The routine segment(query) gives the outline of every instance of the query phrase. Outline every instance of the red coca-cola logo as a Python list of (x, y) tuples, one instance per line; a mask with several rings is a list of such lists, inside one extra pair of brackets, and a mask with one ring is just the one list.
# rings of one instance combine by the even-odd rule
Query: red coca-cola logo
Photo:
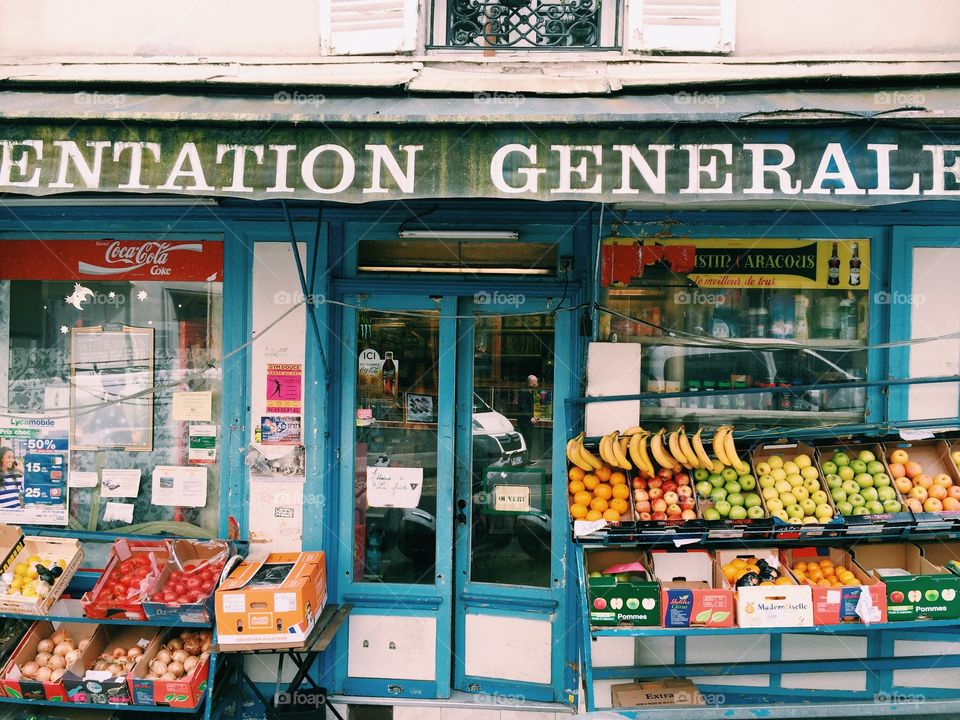
[(119, 262), (142, 265), (149, 264), (161, 265), (166, 264), (168, 257), (168, 250), (172, 245), (168, 243), (151, 241), (142, 243), (123, 245), (119, 241), (115, 241), (108, 246), (105, 255), (105, 262), (110, 263)]

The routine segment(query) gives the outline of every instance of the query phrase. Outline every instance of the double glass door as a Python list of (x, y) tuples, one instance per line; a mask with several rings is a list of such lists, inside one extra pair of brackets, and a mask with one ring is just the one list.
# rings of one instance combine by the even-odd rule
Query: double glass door
[[(392, 673), (394, 695), (418, 686), (417, 694), (445, 697), (451, 688), (478, 693), (517, 692), (528, 698), (554, 699), (565, 641), (556, 621), (562, 611), (564, 534), (555, 530), (555, 517), (564, 525), (564, 494), (553, 495), (558, 317), (546, 301), (474, 302), (474, 298), (404, 296), (346, 297), (344, 317), (348, 338), (343, 350), (345, 393), (341, 447), (342, 486), (354, 489), (341, 504), (351, 541), (348, 588), (358, 614), (398, 615), (413, 633), (435, 637), (434, 668), (409, 669), (424, 658), (382, 667), (382, 674)], [(350, 659), (348, 677), (357, 671), (370, 681), (364, 691), (376, 691), (377, 671)], [(396, 628), (394, 647), (409, 646)], [(405, 673), (418, 676), (406, 684), (396, 680)]]

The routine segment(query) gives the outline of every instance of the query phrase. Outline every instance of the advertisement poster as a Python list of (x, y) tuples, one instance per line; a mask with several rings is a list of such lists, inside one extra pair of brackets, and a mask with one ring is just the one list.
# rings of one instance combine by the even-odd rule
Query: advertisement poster
[(164, 506), (195, 507), (205, 507), (207, 498), (208, 471), (205, 467), (182, 466), (157, 466), (152, 472), (152, 504)]
[(300, 414), (302, 405), (302, 365), (298, 363), (268, 363), (267, 368), (266, 413), (281, 413)]
[(298, 445), (302, 443), (301, 422), (299, 416), (264, 416), (261, 420), (261, 433), (260, 442), (264, 445)]
[(73, 390), (72, 407), (72, 447), (77, 450), (121, 449), (129, 451), (152, 451), (153, 398), (150, 389), (153, 384), (153, 329), (128, 327), (108, 330), (102, 327), (72, 328), (72, 351), (71, 366)]
[(399, 363), (394, 357), (392, 351), (386, 351), (382, 358), (377, 350), (368, 348), (360, 352), (358, 368), (358, 384), (366, 398), (387, 397), (397, 397), (399, 370)]
[(212, 424), (194, 424), (189, 427), (189, 437), (188, 460), (189, 464), (210, 464), (216, 462), (217, 452), (217, 426)]
[(657, 244), (665, 247), (694, 246), (694, 267), (686, 276), (701, 288), (813, 289), (856, 290), (869, 290), (869, 240), (797, 239), (693, 239), (658, 240)]
[(405, 400), (406, 422), (437, 423), (437, 413), (434, 396), (430, 395), (410, 393), (405, 393)]
[(60, 418), (41, 415), (0, 415), (0, 522), (11, 524), (31, 524), (64, 525), (68, 524), (68, 509), (69, 421), (66, 417)]

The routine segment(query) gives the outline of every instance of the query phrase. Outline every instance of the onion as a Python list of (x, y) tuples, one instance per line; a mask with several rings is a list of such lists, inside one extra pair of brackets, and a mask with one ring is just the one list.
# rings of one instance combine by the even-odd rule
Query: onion
[(65, 671), (64, 669), (57, 669), (52, 671), (50, 681), (55, 683), (61, 680)]
[(79, 650), (74, 650), (67, 653), (65, 657), (65, 661), (68, 666), (74, 664), (81, 654)]
[(34, 678), (40, 666), (34, 661), (30, 661), (22, 665), (20, 669), (23, 676), (30, 678)]
[(40, 653), (51, 653), (54, 651), (55, 645), (51, 639), (45, 639), (47, 640), (42, 640), (38, 643), (37, 650)]
[(174, 674), (174, 676), (178, 678), (183, 676), (184, 672), (184, 667), (182, 663), (177, 661), (174, 661), (169, 664), (167, 668), (167, 672)]
[(187, 630), (182, 630), (179, 637), (183, 640), (185, 640), (196, 635), (195, 631)]
[(167, 672), (161, 675), (160, 679), (167, 681), (174, 681), (178, 679), (177, 676), (169, 672)]
[(78, 643), (78, 648), (80, 652), (82, 652), (86, 649), (90, 642), (90, 638), (82, 640)]
[(49, 661), (52, 656), (50, 653), (38, 653), (35, 659), (36, 662), (39, 667), (46, 667)]
[(150, 680), (155, 680), (160, 679), (160, 676), (155, 674), (151, 672), (145, 676), (145, 679)]
[(194, 669), (200, 662), (199, 658), (191, 656), (186, 658), (183, 662), (183, 668), (186, 673), (191, 673)]
[(200, 648), (201, 653), (205, 653), (209, 651), (212, 646), (212, 642), (208, 640), (208, 641), (203, 642), (203, 643)]
[(198, 655), (201, 650), (202, 645), (198, 638), (189, 638), (184, 643), (184, 650), (190, 655)]
[(161, 650), (156, 654), (156, 659), (166, 664), (172, 661), (172, 654), (167, 650)]
[(47, 666), (52, 670), (64, 669), (67, 663), (64, 656), (60, 655), (52, 655), (49, 660)]
[(92, 669), (96, 671), (103, 671), (107, 669), (108, 665), (107, 661), (102, 660), (98, 660), (94, 665)]
[(192, 655), (185, 650), (178, 650), (173, 653), (173, 660), (182, 664), (187, 657), (191, 657), (189, 656)]
[(151, 662), (149, 668), (151, 672), (158, 675), (162, 675), (167, 672), (168, 668), (167, 663), (162, 661), (158, 658)]
[(54, 654), (63, 656), (70, 651), (75, 649), (74, 643), (65, 641), (56, 645), (54, 650)]
[(121, 664), (113, 663), (107, 668), (111, 674), (115, 677), (119, 677), (125, 674), (126, 672), (125, 668)]
[(52, 634), (50, 638), (56, 646), (57, 645), (65, 641), (69, 637), (65, 630), (58, 630)]
[(127, 653), (125, 649), (120, 647), (118, 647), (112, 650), (112, 658), (116, 660), (127, 656)]
[(35, 678), (38, 682), (45, 682), (50, 680), (52, 673), (51, 669), (47, 667), (39, 667), (36, 673)]
[(168, 649), (173, 650), (178, 650), (183, 648), (184, 644), (181, 639), (171, 639), (167, 644)]
[(143, 654), (143, 650), (138, 646), (133, 646), (127, 650), (127, 657), (131, 659), (135, 659), (139, 657)]

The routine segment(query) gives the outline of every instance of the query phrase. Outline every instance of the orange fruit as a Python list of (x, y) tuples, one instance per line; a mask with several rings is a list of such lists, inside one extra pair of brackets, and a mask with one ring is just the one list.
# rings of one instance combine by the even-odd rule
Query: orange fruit
[(620, 513), (612, 509), (607, 509), (603, 514), (602, 518), (608, 522), (620, 522), (621, 518)]
[(590, 521), (594, 521), (602, 519), (602, 512), (591, 508), (588, 512), (584, 520)]
[(608, 500), (612, 497), (613, 493), (611, 487), (605, 484), (597, 487), (594, 492), (595, 497), (604, 499)]
[(627, 486), (623, 485), (612, 486), (612, 495), (614, 498), (625, 499), (630, 496), (630, 490)]
[(573, 481), (576, 480), (582, 480), (587, 473), (581, 468), (577, 466), (574, 466), (569, 469), (568, 474), (568, 478)]
[(607, 510), (609, 506), (607, 500), (600, 497), (595, 497), (590, 503), (590, 508), (598, 511), (602, 514)]
[(625, 514), (629, 508), (627, 500), (620, 498), (614, 498), (610, 501), (609, 505), (612, 510), (614, 510), (621, 515)]
[(592, 474), (588, 474), (584, 476), (582, 481), (584, 485), (587, 490), (592, 491), (600, 484), (598, 478)]
[(573, 518), (577, 519), (581, 519), (585, 518), (589, 511), (587, 507), (583, 505), (574, 503), (570, 508), (570, 513)]
[(730, 584), (734, 583), (737, 577), (738, 572), (737, 568), (730, 564), (722, 566), (722, 571), (726, 579)]
[(818, 585), (822, 587), (832, 587), (833, 583), (829, 580), (824, 578), (824, 579), (819, 580)]
[(793, 571), (798, 571), (805, 572), (807, 569), (807, 562), (797, 562), (793, 567)]
[(585, 490), (585, 484), (580, 480), (571, 480), (568, 485), (568, 489), (571, 495), (576, 495), (577, 493)]
[(773, 582), (769, 581), (764, 581), (759, 583), (760, 586), (773, 586), (774, 584)]
[(844, 580), (842, 583), (845, 586), (859, 586), (860, 584), (859, 580), (854, 576)]
[(627, 483), (627, 479), (623, 472), (613, 472), (610, 476), (609, 481), (611, 485), (622, 485)]
[(589, 506), (593, 498), (590, 492), (582, 491), (575, 494), (573, 500), (574, 504), (578, 504), (586, 506)]
[(594, 473), (600, 482), (606, 482), (610, 479), (612, 472), (611, 468), (606, 465), (602, 465), (600, 469), (597, 469)]
[(793, 584), (789, 577), (781, 576), (775, 580), (775, 585), (782, 585)]
[(743, 569), (748, 565), (744, 559), (738, 557), (733, 559), (730, 564), (738, 569)]

